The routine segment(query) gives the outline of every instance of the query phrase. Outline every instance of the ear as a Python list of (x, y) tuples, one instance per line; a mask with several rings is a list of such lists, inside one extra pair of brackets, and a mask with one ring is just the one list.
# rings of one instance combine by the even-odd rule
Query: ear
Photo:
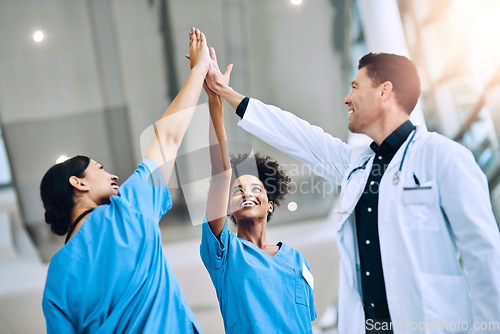
[(268, 204), (269, 205), (268, 212), (271, 213), (274, 211), (274, 203), (271, 201), (269, 201)]
[(380, 85), (380, 96), (382, 100), (387, 100), (392, 93), (393, 91), (393, 86), (392, 82), (388, 81), (386, 81)]
[(83, 179), (79, 178), (75, 176), (71, 176), (69, 179), (69, 183), (77, 190), (84, 192), (90, 190), (88, 186), (84, 183)]

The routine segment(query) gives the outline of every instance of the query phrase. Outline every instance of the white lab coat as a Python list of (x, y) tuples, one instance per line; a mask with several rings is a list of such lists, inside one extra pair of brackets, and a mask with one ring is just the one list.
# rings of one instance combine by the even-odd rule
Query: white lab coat
[[(500, 327), (500, 239), (498, 227), (493, 215), (486, 178), (466, 148), (436, 133), (430, 133), (418, 126), (416, 134), (407, 150), (400, 181), (397, 185), (393, 185), (393, 176), (400, 166), (404, 149), (408, 144), (410, 136), (394, 156), (381, 180), (379, 195), (378, 225), (381, 255), (388, 302), (394, 333), (473, 333), (474, 322), (496, 322)], [(354, 209), (366, 184), (373, 163), (374, 153), (368, 145), (351, 146), (292, 114), (254, 99), (250, 99), (245, 115), (238, 123), (242, 128), (303, 163), (317, 174), (341, 186), (341, 193), (337, 227), (337, 242), (340, 258), (339, 317), (339, 334), (365, 334), (365, 322), (361, 294), (359, 258), (355, 227)], [(365, 168), (357, 170), (347, 179), (352, 170), (369, 160)], [(413, 173), (419, 179), (421, 188), (416, 188)], [(500, 333), (491, 329), (478, 332), (485, 333)]]

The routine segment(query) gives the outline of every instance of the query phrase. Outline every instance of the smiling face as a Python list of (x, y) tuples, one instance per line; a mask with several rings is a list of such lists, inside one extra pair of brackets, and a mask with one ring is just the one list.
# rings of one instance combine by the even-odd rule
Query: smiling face
[(111, 195), (117, 195), (119, 187), (117, 186), (118, 177), (105, 171), (102, 165), (94, 160), (91, 159), (90, 163), (84, 172), (84, 176), (82, 179), (82, 183), (86, 185), (88, 189), (88, 193), (90, 197), (95, 203), (99, 205), (104, 204), (109, 204)]
[(239, 220), (257, 220), (262, 219), (267, 222), (267, 216), (273, 209), (273, 203), (268, 199), (267, 192), (262, 182), (256, 177), (252, 175), (243, 175), (236, 179), (231, 187), (229, 208), (230, 214), (236, 221), (237, 224)]
[(378, 121), (380, 114), (380, 98), (380, 87), (375, 85), (372, 79), (368, 75), (366, 67), (362, 67), (358, 72), (352, 83), (352, 89), (350, 93), (344, 97), (344, 104), (348, 105), (349, 119), (349, 123), (348, 127), (351, 132), (367, 134), (369, 130)]

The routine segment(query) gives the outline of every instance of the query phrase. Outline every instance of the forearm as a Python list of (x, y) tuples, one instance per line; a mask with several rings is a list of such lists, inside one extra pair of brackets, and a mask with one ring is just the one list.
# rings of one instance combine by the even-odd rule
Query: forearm
[(161, 165), (174, 160), (178, 149), (192, 117), (198, 101), (201, 92), (203, 80), (207, 69), (201, 66), (192, 69), (182, 88), (172, 102), (165, 111), (155, 126), (155, 137), (151, 143), (146, 153), (145, 157), (149, 157), (159, 165)]
[(163, 141), (173, 142), (179, 147), (190, 121), (199, 99), (206, 71), (206, 67), (200, 66), (192, 69), (183, 86), (168, 108), (164, 112), (159, 121), (157, 127), (158, 134), (163, 137)]
[(315, 126), (291, 113), (274, 106), (265, 104), (258, 100), (251, 98), (243, 117), (238, 123), (240, 127), (272, 146), (298, 160), (308, 167), (320, 176), (337, 184), (341, 184), (343, 176), (348, 167), (352, 148), (341, 140), (326, 133), (320, 127)]
[(212, 175), (216, 175), (226, 170), (230, 169), (229, 155), (228, 151), (227, 138), (224, 125), (223, 106), (223, 99), (219, 97), (209, 99), (210, 117), (209, 142), (210, 146), (211, 165), (212, 169)]
[(214, 236), (219, 237), (225, 223), (231, 176), (231, 172), (226, 133), (225, 132), (223, 114), (223, 102), (222, 98), (217, 97), (209, 99), (210, 117), (209, 141), (210, 143), (210, 155), (212, 172), (212, 176), (208, 195), (206, 216)]
[(229, 86), (226, 85), (226, 86), (218, 84), (217, 94), (223, 98), (225, 100), (235, 109), (237, 108), (240, 103), (245, 97), (245, 96), (239, 93), (234, 90)]

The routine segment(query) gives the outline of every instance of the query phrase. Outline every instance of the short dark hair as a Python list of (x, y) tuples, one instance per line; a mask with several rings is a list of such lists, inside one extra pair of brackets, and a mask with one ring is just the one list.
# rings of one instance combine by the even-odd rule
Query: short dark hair
[(65, 235), (68, 231), (71, 222), (71, 214), (74, 207), (74, 188), (69, 182), (70, 176), (84, 177), (84, 172), (90, 163), (90, 159), (85, 156), (78, 155), (66, 160), (51, 167), (45, 174), (42, 179), (40, 186), (40, 193), (45, 211), (44, 217), (47, 224), (49, 224), (52, 232), (58, 235)]
[[(279, 206), (289, 192), (291, 179), (290, 178), (276, 160), (273, 160), (269, 155), (262, 155), (259, 153), (254, 153), (253, 156), (247, 153), (231, 157), (232, 176), (231, 185), (239, 177), (243, 175), (255, 175), (263, 184), (267, 193), (268, 199), (273, 202), (275, 206)], [(267, 222), (271, 219), (273, 213), (272, 212), (267, 215)], [(257, 169), (257, 174), (255, 171), (255, 165)]]
[(392, 83), (395, 94), (396, 100), (408, 113), (412, 112), (416, 105), (421, 92), (420, 78), (414, 63), (406, 57), (394, 54), (386, 53), (369, 53), (361, 58), (359, 62), (358, 70), (366, 66), (368, 75), (377, 86), (387, 81)]

